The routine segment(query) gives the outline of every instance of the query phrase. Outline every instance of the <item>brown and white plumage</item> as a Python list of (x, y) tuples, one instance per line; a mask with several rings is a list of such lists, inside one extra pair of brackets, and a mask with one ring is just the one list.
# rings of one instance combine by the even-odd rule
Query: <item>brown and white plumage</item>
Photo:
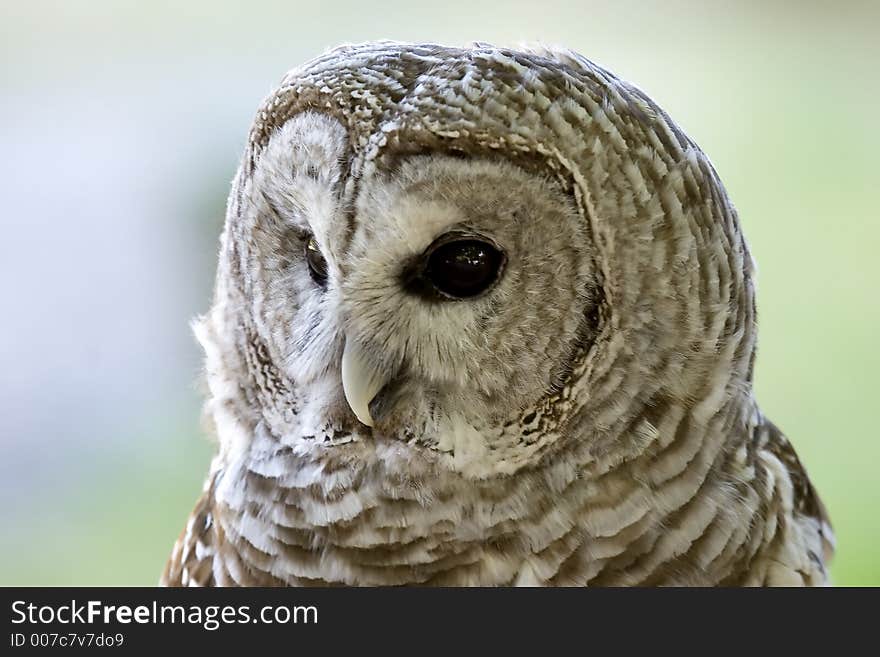
[[(789, 442), (760, 412), (751, 391), (756, 336), (753, 266), (732, 205), (707, 157), (645, 94), (573, 52), (538, 50), (518, 52), (481, 45), (466, 49), (384, 42), (338, 48), (289, 73), (259, 111), (230, 198), (212, 309), (196, 326), (207, 356), (208, 410), (220, 443), (204, 491), (161, 577), (166, 585), (670, 585), (824, 584), (832, 540), (826, 514)], [(501, 278), (483, 296), (456, 302), (423, 298), (406, 287), (402, 273), (434, 240), (453, 229), (491, 239), (507, 256)], [(321, 248), (329, 272), (324, 287), (314, 286), (303, 258), (304, 239)]]

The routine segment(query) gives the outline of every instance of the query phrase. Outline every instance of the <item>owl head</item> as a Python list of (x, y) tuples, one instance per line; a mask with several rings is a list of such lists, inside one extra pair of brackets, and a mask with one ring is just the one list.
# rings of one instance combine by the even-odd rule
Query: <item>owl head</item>
[(589, 450), (597, 458), (627, 459), (657, 430), (650, 420), (671, 403), (684, 401), (697, 410), (750, 394), (754, 307), (750, 260), (731, 205), (707, 158), (646, 95), (574, 53), (536, 50), (519, 52), (481, 45), (463, 49), (382, 42), (336, 49), (288, 74), (259, 110), (229, 201), (212, 310), (196, 326), (206, 351), (211, 413), (224, 451), (247, 450), (258, 433), (311, 458), (350, 462), (405, 458), (476, 478), (511, 474), (567, 449)]

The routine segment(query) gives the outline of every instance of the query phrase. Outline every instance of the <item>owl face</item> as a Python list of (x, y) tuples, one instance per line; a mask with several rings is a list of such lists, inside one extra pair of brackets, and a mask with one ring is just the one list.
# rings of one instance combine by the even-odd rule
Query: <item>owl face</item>
[(374, 168), (354, 180), (348, 172), (348, 135), (338, 120), (307, 111), (293, 117), (271, 137), (241, 198), (241, 255), (249, 311), (275, 365), (291, 383), (290, 402), (296, 408), (299, 434), (332, 443), (334, 436), (368, 435), (374, 440), (397, 440), (443, 453), (471, 454), (478, 459), (501, 437), (500, 427), (527, 414), (564, 383), (578, 352), (594, 333), (597, 287), (591, 239), (571, 197), (556, 180), (501, 160), (438, 154), (405, 156), (387, 168)]

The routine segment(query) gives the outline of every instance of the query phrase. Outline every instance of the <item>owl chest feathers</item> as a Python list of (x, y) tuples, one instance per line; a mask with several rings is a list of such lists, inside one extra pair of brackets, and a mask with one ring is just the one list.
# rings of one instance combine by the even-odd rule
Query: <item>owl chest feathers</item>
[[(574, 452), (543, 466), (492, 480), (470, 480), (435, 467), (400, 445), (369, 446), (316, 454), (266, 439), (236, 457), (217, 457), (200, 506), (176, 549), (178, 584), (197, 583), (197, 576), (214, 585), (635, 585), (796, 584), (824, 582), (817, 528), (793, 509), (791, 484), (783, 466), (747, 449), (729, 450), (721, 433), (684, 425), (668, 441), (630, 461), (613, 465)], [(174, 584), (174, 565), (163, 580)]]

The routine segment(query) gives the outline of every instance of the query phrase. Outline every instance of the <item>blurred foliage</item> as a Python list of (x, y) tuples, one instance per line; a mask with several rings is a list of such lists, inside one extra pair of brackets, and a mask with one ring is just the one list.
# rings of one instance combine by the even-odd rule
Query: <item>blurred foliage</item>
[[(192, 103), (205, 89), (201, 71), (223, 69), (230, 86), (223, 93), (252, 109), (284, 70), (338, 42), (384, 37), (459, 43), (477, 39), (504, 43), (532, 40), (567, 44), (644, 88), (693, 136), (712, 159), (736, 204), (758, 267), (760, 339), (755, 386), (763, 409), (790, 437), (828, 506), (839, 543), (832, 569), (834, 582), (848, 585), (880, 585), (880, 496), (875, 464), (880, 460), (873, 403), (880, 369), (875, 328), (880, 324), (880, 260), (874, 255), (879, 242), (876, 108), (880, 102), (878, 3), (544, 2), (539, 4), (496, 1), (419, 7), (401, 1), (372, 13), (352, 1), (331, 14), (314, 3), (3, 3), (3, 74), (9, 87), (26, 88), (62, 76), (68, 83), (101, 74), (110, 86), (127, 76), (130, 65), (149, 85), (162, 76), (178, 76), (180, 93), (191, 93)], [(212, 446), (198, 433), (196, 408), (189, 406), (177, 417), (156, 418), (154, 434), (126, 437), (137, 450), (86, 451), (71, 465), (78, 483), (63, 499), (19, 498), (3, 519), (8, 530), (0, 542), (0, 584), (150, 584), (155, 582), (203, 482)], [(218, 217), (251, 115), (244, 110), (191, 134), (195, 143), (216, 139), (222, 148), (205, 148), (181, 231), (198, 233), (198, 254), (189, 265), (206, 276), (213, 267)], [(207, 308), (209, 290), (192, 314)], [(190, 97), (169, 99), (185, 108)]]

